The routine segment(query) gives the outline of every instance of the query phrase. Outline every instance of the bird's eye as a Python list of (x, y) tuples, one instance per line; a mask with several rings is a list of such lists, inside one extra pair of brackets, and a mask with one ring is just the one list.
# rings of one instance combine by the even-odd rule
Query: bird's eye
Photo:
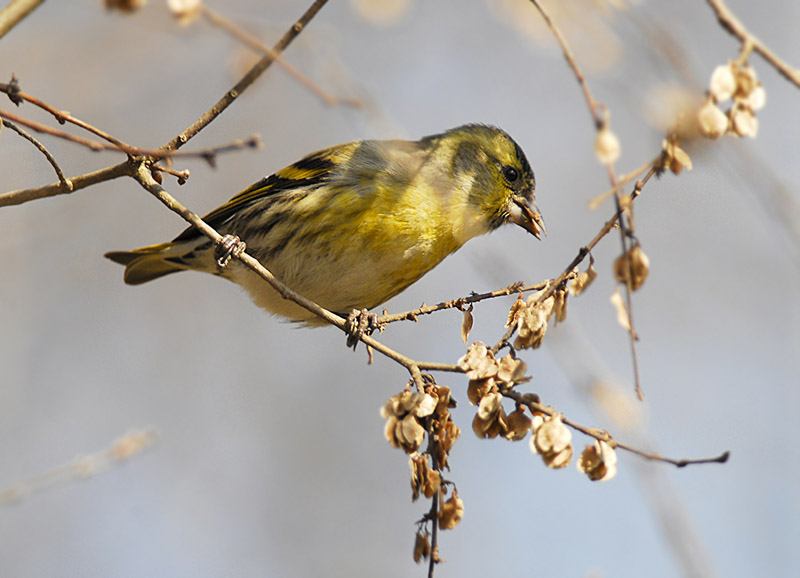
[(506, 182), (512, 183), (516, 182), (520, 175), (519, 171), (515, 168), (510, 166), (503, 167), (503, 172), (504, 178), (508, 181)]

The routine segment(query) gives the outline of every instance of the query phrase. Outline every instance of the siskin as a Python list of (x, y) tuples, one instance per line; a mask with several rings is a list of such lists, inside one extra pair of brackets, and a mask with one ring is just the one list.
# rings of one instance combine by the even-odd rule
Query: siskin
[[(256, 183), (204, 217), (205, 221), (222, 234), (236, 235), (246, 243), (248, 252), (291, 288), (329, 310), (346, 317), (351, 311), (375, 308), (407, 288), (470, 239), (512, 222), (539, 238), (545, 227), (534, 204), (535, 178), (523, 151), (509, 135), (496, 127), (470, 124), (415, 141), (393, 140), (365, 140), (334, 146), (312, 154)], [(170, 242), (145, 247), (128, 252), (109, 252), (104, 256), (126, 266), (124, 281), (134, 286), (174, 272), (192, 270), (216, 274), (243, 286), (256, 304), (273, 313), (309, 325), (323, 324), (316, 316), (281, 295), (237, 259), (222, 268), (217, 265), (214, 243), (191, 226)]]

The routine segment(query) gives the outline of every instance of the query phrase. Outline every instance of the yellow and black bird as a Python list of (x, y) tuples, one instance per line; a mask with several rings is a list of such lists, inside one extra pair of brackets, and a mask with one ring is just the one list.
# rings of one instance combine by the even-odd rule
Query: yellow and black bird
[[(352, 310), (371, 309), (397, 295), (472, 238), (512, 222), (539, 238), (545, 227), (534, 203), (535, 177), (523, 151), (507, 133), (493, 126), (470, 124), (415, 141), (395, 140), (363, 140), (331, 147), (312, 154), (258, 182), (203, 218), (220, 233), (234, 235), (246, 243), (247, 251), (289, 287), (331, 311), (347, 316)], [(223, 269), (217, 267), (214, 244), (192, 226), (171, 241), (126, 252), (108, 252), (105, 257), (126, 266), (124, 282), (135, 285), (181, 270), (195, 270), (220, 275), (244, 287), (256, 304), (277, 315), (311, 325), (322, 323), (312, 314), (284, 297), (236, 259)]]

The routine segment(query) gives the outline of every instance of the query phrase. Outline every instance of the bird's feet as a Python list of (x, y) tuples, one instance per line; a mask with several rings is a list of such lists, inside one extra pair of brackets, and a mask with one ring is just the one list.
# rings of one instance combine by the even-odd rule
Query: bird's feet
[(221, 271), (226, 267), (232, 258), (237, 257), (246, 250), (246, 244), (240, 240), (238, 236), (228, 234), (223, 236), (217, 243), (214, 250), (214, 255), (218, 269)]
[(347, 335), (347, 346), (355, 349), (358, 343), (363, 335), (370, 335), (374, 330), (379, 328), (378, 319), (378, 315), (374, 313), (370, 313), (366, 308), (361, 310), (353, 309), (348, 316), (345, 330)]

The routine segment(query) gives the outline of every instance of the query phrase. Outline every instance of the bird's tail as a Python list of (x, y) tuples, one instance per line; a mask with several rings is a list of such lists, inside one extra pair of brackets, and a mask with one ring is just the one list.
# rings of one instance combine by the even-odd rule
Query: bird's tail
[(174, 253), (175, 243), (170, 242), (139, 248), (132, 251), (116, 251), (108, 252), (104, 256), (115, 262), (126, 266), (124, 280), (126, 284), (135, 285), (141, 284), (166, 275), (186, 269), (187, 268), (167, 259), (175, 257)]

